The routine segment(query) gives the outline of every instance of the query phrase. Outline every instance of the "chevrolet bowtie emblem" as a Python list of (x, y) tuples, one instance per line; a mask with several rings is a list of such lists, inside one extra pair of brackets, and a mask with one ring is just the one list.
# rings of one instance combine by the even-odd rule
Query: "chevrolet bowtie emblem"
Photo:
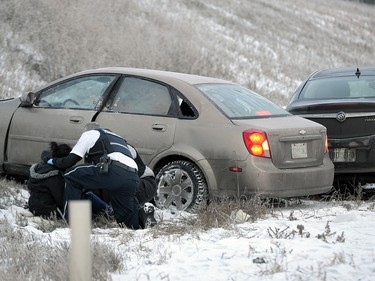
[(299, 134), (303, 135), (306, 134), (306, 131), (302, 129), (302, 130), (299, 131)]

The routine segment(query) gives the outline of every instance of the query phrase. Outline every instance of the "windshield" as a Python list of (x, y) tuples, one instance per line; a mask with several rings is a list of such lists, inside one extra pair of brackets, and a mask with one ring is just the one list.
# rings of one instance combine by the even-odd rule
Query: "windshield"
[(358, 78), (355, 76), (352, 77), (338, 77), (321, 79), (311, 80), (307, 82), (300, 95), (299, 99), (337, 99), (368, 98), (375, 98), (375, 76), (361, 76)]
[(269, 116), (281, 116), (290, 115), (284, 109), (265, 98), (246, 88), (239, 85), (229, 84), (202, 84), (195, 86), (200, 90), (229, 118), (234, 119), (242, 119)]

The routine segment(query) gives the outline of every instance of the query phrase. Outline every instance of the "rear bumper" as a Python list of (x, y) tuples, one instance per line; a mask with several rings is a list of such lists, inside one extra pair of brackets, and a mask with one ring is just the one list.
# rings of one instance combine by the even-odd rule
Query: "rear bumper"
[(360, 173), (370, 173), (375, 172), (375, 135), (372, 135), (364, 137), (349, 138), (343, 139), (329, 139), (329, 153), (333, 162), (334, 160), (334, 154), (333, 150), (336, 148), (348, 148), (356, 150), (356, 157), (355, 161), (351, 162), (334, 162), (335, 170), (335, 174)]
[[(236, 174), (232, 181), (231, 185), (222, 186), (219, 190), (214, 191), (214, 193), (222, 193), (239, 196), (244, 195), (257, 195), (267, 197), (277, 197), (284, 198), (305, 196), (326, 193), (332, 189), (334, 176), (334, 166), (328, 155), (325, 155), (324, 160), (322, 165), (313, 167), (286, 169), (279, 169), (275, 167), (270, 159), (255, 157), (248, 159), (252, 160), (252, 164), (244, 162), (239, 164), (243, 165), (242, 172)], [(230, 190), (229, 186), (233, 186)]]

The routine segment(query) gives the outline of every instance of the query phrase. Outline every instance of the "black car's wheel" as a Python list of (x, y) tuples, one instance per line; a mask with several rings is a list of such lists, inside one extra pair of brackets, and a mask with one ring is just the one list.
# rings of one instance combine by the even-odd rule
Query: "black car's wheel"
[(178, 160), (169, 163), (166, 165), (157, 173), (156, 178), (158, 185), (158, 195), (155, 199), (156, 205), (160, 208), (173, 208), (180, 210), (193, 211), (207, 202), (207, 186), (202, 171), (194, 164), (188, 161)]

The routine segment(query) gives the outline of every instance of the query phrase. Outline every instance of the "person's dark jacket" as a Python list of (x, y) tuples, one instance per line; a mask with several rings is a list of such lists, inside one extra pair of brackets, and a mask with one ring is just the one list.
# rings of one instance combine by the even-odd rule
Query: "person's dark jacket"
[(61, 217), (64, 201), (64, 194), (65, 182), (63, 176), (63, 172), (52, 165), (47, 164), (46, 161), (52, 157), (64, 156), (68, 155), (71, 149), (68, 145), (64, 144), (59, 145), (52, 141), (50, 145), (51, 151), (42, 151), (41, 158), (42, 161), (31, 166), (27, 186), (30, 192), (30, 196), (28, 201), (28, 205), (30, 212), (37, 216), (48, 217), (55, 216), (60, 219)]
[[(140, 178), (139, 184), (138, 184), (136, 192), (136, 196), (138, 200), (140, 205), (144, 205), (146, 202), (150, 202), (157, 194), (157, 190), (158, 188), (155, 180), (155, 176), (153, 171), (147, 166), (144, 163), (137, 151), (134, 147), (128, 144), (132, 151), (133, 158), (137, 164), (138, 168), (138, 174)], [(89, 190), (107, 203), (109, 204), (110, 202), (108, 194), (104, 190), (100, 189), (94, 190)]]
[(139, 175), (140, 177), (140, 181), (137, 188), (136, 192), (136, 196), (138, 200), (140, 205), (144, 205), (146, 202), (150, 202), (157, 194), (157, 188), (158, 188), (156, 183), (154, 174), (152, 170), (147, 166), (146, 166), (144, 170), (143, 174)]
[[(65, 183), (61, 172), (53, 166), (42, 162), (30, 166), (30, 176), (28, 182), (28, 187), (30, 194), (28, 204), (30, 212), (37, 216), (49, 217), (55, 215), (61, 218), (60, 213), (63, 209), (64, 193), (64, 187)], [(60, 212), (56, 209), (60, 209)]]

